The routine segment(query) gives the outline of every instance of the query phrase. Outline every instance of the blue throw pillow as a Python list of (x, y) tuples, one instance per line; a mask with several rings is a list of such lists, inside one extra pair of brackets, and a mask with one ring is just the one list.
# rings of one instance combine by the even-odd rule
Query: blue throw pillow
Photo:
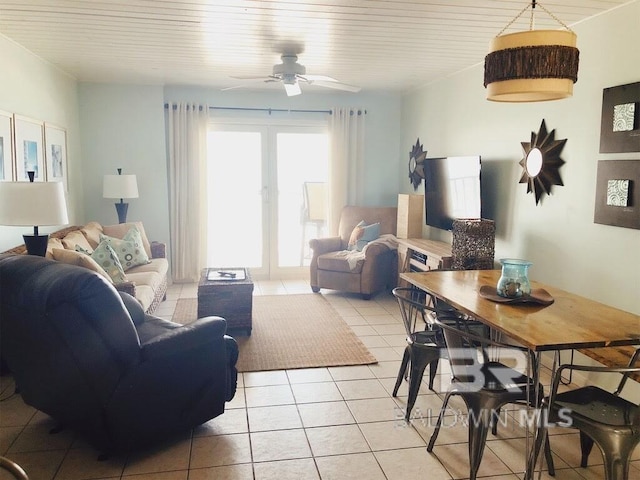
[(378, 238), (380, 234), (380, 223), (375, 223), (367, 226), (363, 220), (353, 230), (349, 240), (348, 249), (360, 251), (370, 242)]

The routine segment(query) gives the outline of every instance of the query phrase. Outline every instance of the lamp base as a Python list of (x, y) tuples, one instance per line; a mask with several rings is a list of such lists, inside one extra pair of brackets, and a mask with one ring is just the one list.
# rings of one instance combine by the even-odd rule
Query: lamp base
[(33, 255), (45, 257), (48, 243), (49, 235), (23, 235), (24, 242), (29, 255)]
[(126, 223), (126, 220), (128, 208), (128, 203), (124, 203), (120, 202), (121, 203), (115, 203), (116, 211), (117, 209), (118, 219), (120, 224), (125, 223)]

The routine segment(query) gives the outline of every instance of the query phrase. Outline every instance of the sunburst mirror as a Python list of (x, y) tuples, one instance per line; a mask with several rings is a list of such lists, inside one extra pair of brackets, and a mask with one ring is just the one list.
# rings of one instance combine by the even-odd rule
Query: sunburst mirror
[(423, 147), (420, 143), (418, 138), (410, 153), (409, 166), (409, 177), (414, 188), (416, 191), (424, 176), (424, 162), (427, 152), (423, 151)]
[(525, 157), (518, 163), (524, 168), (519, 183), (527, 183), (527, 193), (534, 192), (536, 205), (539, 203), (543, 194), (551, 195), (552, 185), (564, 186), (558, 170), (565, 162), (559, 157), (567, 139), (555, 140), (555, 129), (548, 133), (544, 119), (543, 119), (538, 133), (531, 132), (531, 142), (521, 142)]

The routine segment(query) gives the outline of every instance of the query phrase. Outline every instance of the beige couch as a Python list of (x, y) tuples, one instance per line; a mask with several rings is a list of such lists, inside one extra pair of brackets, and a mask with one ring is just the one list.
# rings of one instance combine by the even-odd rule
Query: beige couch
[[(91, 269), (104, 276), (113, 284), (117, 290), (127, 292), (136, 298), (147, 313), (153, 313), (161, 301), (165, 299), (168, 282), (168, 261), (166, 257), (166, 244), (158, 242), (149, 242), (142, 222), (133, 222), (115, 225), (104, 226), (96, 222), (90, 222), (83, 226), (71, 226), (55, 232), (50, 235), (46, 256), (55, 260), (78, 265)], [(76, 250), (85, 250), (91, 253), (99, 246), (101, 234), (117, 239), (122, 239), (135, 224), (140, 234), (140, 238), (144, 252), (141, 257), (148, 259), (148, 263), (128, 267), (123, 265), (124, 277), (119, 276), (116, 281), (109, 275), (108, 268), (104, 268), (90, 256)], [(9, 253), (26, 254), (26, 247), (22, 245), (5, 252)]]
[[(368, 299), (377, 292), (395, 287), (397, 282), (397, 245), (395, 241), (397, 222), (397, 207), (368, 207), (346, 206), (341, 213), (338, 236), (312, 239), (309, 244), (313, 252), (310, 268), (310, 284), (313, 291), (318, 292), (323, 288), (362, 294), (363, 299)], [(380, 222), (379, 237), (358, 251), (348, 251), (348, 245), (354, 229), (362, 220), (368, 225)]]

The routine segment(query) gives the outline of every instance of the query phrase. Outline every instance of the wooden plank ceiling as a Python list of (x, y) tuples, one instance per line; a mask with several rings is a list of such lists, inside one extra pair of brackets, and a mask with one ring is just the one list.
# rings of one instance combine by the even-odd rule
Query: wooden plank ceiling
[[(507, 0), (471, 1), (467, 0), (254, 0), (0, 0), (0, 33), (81, 81), (153, 84), (178, 84), (223, 88), (240, 84), (261, 88), (274, 88), (268, 84), (234, 80), (232, 76), (267, 76), (283, 53), (296, 53), (309, 74), (327, 75), (369, 91), (378, 90), (407, 91), (483, 62), (491, 38), (497, 35), (529, 4), (525, 1)], [(541, 5), (570, 27), (585, 19), (629, 2), (625, 0), (551, 0)], [(560, 28), (559, 23), (537, 7), (535, 11), (535, 29)], [(507, 33), (529, 29), (530, 9), (507, 29)], [(304, 86), (317, 91), (322, 87)]]

